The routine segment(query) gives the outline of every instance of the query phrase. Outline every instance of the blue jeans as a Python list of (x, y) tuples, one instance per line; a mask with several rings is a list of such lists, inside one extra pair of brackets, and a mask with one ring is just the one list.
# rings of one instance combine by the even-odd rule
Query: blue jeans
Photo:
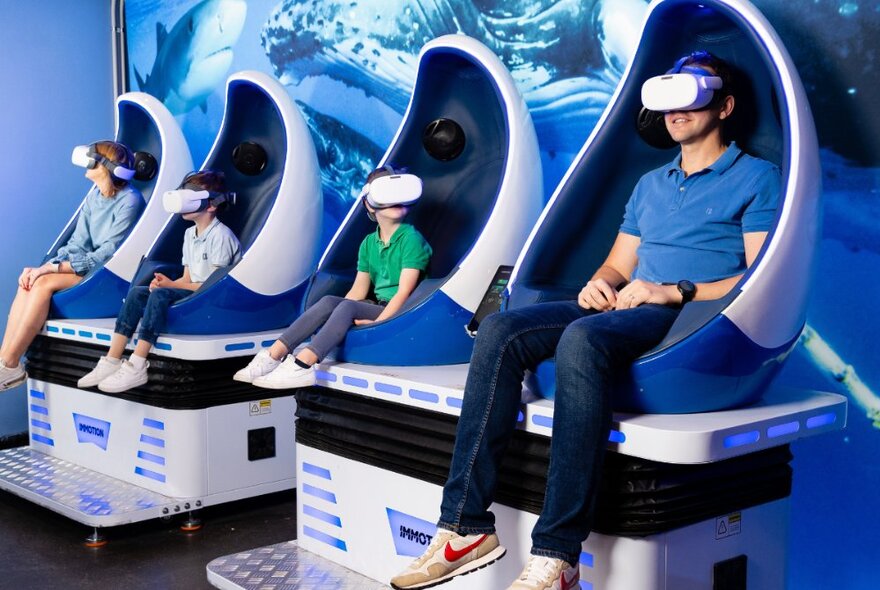
[(316, 355), (319, 361), (323, 360), (330, 352), (344, 340), (348, 330), (352, 328), (354, 320), (359, 319), (375, 320), (385, 307), (368, 301), (356, 301), (337, 296), (328, 295), (323, 297), (298, 318), (277, 338), (290, 351), (310, 337), (310, 342), (306, 347)]
[(151, 292), (147, 286), (137, 286), (131, 288), (119, 313), (114, 331), (119, 334), (131, 338), (140, 321), (139, 339), (154, 344), (165, 326), (168, 308), (174, 303), (192, 294), (190, 290), (171, 288), (158, 288)]
[(593, 519), (592, 511), (612, 419), (613, 380), (635, 360), (660, 342), (678, 315), (678, 309), (650, 304), (627, 310), (604, 312), (582, 309), (573, 301), (544, 303), (489, 316), (481, 323), (470, 363), (449, 477), (444, 487), (439, 526), (463, 534), (494, 533), (495, 516), (488, 510), (496, 489), (498, 467), (517, 422), (524, 372), (556, 354), (556, 388), (549, 468), (543, 510), (532, 532), (532, 554), (563, 559), (573, 565), (578, 563), (582, 543), (590, 531)]

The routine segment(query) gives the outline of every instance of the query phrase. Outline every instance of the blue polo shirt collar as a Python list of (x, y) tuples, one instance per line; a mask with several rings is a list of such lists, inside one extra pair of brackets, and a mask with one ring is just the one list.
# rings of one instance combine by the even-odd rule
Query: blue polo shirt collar
[[(710, 170), (715, 171), (719, 174), (722, 174), (732, 166), (742, 152), (735, 142), (731, 142), (723, 154), (714, 162), (703, 170)], [(681, 172), (680, 164), (681, 158), (680, 154), (666, 166), (666, 175), (667, 177), (676, 172)]]

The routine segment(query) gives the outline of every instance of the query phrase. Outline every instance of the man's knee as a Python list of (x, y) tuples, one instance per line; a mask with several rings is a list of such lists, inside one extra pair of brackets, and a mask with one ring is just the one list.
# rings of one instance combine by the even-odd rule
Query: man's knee
[(477, 342), (482, 341), (497, 341), (498, 338), (505, 338), (515, 331), (515, 325), (514, 314), (509, 312), (496, 312), (486, 317), (481, 321), (478, 329)]
[(566, 328), (561, 337), (557, 347), (556, 355), (557, 363), (564, 362), (566, 358), (573, 356), (578, 357), (584, 354), (603, 353), (607, 352), (609, 334), (600, 326), (586, 318), (585, 320), (575, 321)]

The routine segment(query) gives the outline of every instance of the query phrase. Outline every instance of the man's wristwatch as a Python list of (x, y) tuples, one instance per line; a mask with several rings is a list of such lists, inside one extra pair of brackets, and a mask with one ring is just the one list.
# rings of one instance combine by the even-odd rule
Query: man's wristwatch
[(681, 305), (688, 303), (693, 300), (696, 294), (696, 286), (691, 281), (687, 280), (682, 280), (677, 283), (677, 288), (682, 297)]
[(50, 264), (53, 272), (55, 273), (59, 273), (60, 271), (60, 263), (56, 262)]

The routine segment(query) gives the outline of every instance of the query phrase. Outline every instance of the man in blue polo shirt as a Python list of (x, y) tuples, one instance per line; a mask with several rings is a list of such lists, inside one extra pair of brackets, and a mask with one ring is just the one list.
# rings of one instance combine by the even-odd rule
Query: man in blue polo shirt
[(757, 256), (774, 220), (781, 181), (778, 167), (748, 155), (723, 139), (723, 126), (735, 107), (729, 70), (724, 62), (703, 51), (681, 58), (667, 75), (650, 79), (642, 89), (661, 107), (645, 105), (664, 114), (665, 127), (682, 149), (676, 160), (641, 177), (626, 207), (623, 224), (607, 258), (580, 292), (576, 301), (549, 302), (489, 316), (480, 327), (469, 370), (449, 478), (445, 484), (437, 532), (426, 552), (390, 582), (395, 589), (430, 587), (491, 563), (504, 555), (489, 508), (496, 485), (498, 465), (515, 426), (525, 371), (556, 355), (556, 388), (553, 433), (545, 502), (532, 534), (531, 559), (509, 590), (567, 590), (578, 587), (578, 558), (593, 521), (592, 512), (612, 417), (612, 385), (614, 376), (662, 340), (685, 302), (724, 297)]

